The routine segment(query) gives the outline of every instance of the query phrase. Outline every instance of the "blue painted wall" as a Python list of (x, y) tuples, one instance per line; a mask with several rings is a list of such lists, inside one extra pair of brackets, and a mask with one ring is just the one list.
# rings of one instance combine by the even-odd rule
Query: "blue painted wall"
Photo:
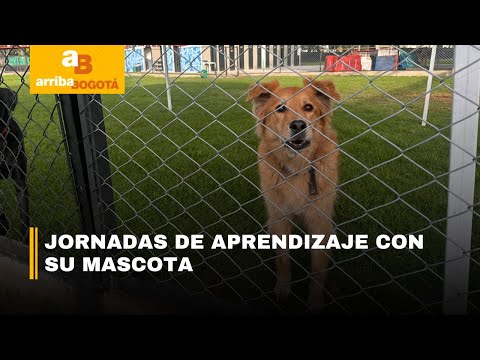
[(173, 49), (167, 50), (167, 56), (168, 70), (172, 72), (175, 71), (186, 72), (190, 73), (195, 72), (201, 72), (202, 68), (201, 53), (201, 45), (189, 45), (180, 47), (180, 54), (181, 56), (180, 61), (181, 69), (174, 69), (174, 54)]

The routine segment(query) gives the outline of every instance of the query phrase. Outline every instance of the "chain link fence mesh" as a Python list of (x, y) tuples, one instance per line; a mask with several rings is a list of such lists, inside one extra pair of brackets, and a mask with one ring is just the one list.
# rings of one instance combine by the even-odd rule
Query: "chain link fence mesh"
[[(432, 47), (400, 45), (385, 46), (355, 45), (240, 45), (126, 46), (125, 55), (127, 89), (125, 95), (102, 96), (102, 103), (105, 124), (117, 227), (111, 231), (120, 234), (164, 234), (171, 238), (176, 234), (204, 234), (206, 245), (218, 234), (259, 234), (267, 232), (265, 202), (259, 186), (256, 121), (246, 97), (251, 85), (277, 78), (283, 86), (301, 86), (303, 79), (328, 77), (333, 80), (342, 99), (332, 105), (333, 125), (339, 135), (340, 170), (334, 226), (341, 241), (349, 234), (368, 234), (371, 239), (381, 234), (424, 234), (424, 250), (380, 250), (371, 243), (368, 250), (335, 250), (328, 270), (325, 311), (332, 313), (434, 313), (442, 311), (445, 257), (447, 213), (450, 139), (453, 87), (453, 47), (438, 45), (435, 62), (427, 123), (421, 126)], [(274, 250), (210, 250), (207, 245), (205, 250), (181, 250), (149, 251), (148, 256), (190, 256), (194, 273), (172, 273), (166, 272), (125, 275), (134, 277), (146, 276), (160, 282), (174, 281), (191, 294), (204, 293), (230, 301), (285, 311), (305, 311), (310, 276), (308, 251), (290, 251), (293, 269), (291, 300), (287, 310), (278, 303), (273, 291), (276, 280)], [(72, 233), (78, 232), (78, 218), (54, 97), (28, 95), (28, 72), (15, 72), (2, 78), (3, 85), (25, 92), (14, 115), (24, 126), (29, 163), (32, 215), (39, 227)], [(469, 205), (473, 213), (472, 248), (464, 250), (470, 254), (469, 312), (478, 312), (480, 304), (478, 191), (475, 191), (475, 202)], [(14, 216), (15, 204), (11, 189), (2, 183), (4, 211)], [(347, 59), (348, 55), (359, 56), (368, 70)], [(292, 222), (295, 233), (304, 234), (305, 230), (301, 224)], [(139, 253), (126, 250), (113, 256), (135, 256)], [(416, 76), (396, 76), (410, 71), (417, 71)]]
[[(68, 158), (64, 145), (64, 135), (59, 115), (59, 104), (54, 95), (29, 95), (29, 48), (24, 46), (0, 46), (0, 88), (8, 88), (14, 93), (17, 100), (17, 105), (12, 113), (13, 119), (0, 119), (0, 125), (3, 130), (5, 125), (10, 128), (8, 140), (2, 136), (0, 140), (1, 147), (0, 160), (2, 171), (0, 179), (0, 212), (9, 220), (0, 224), (0, 232), (13, 239), (22, 240), (22, 226), (27, 226), (31, 224), (23, 224), (20, 215), (20, 211), (16, 196), (16, 189), (12, 180), (10, 171), (12, 163), (7, 161), (6, 154), (14, 155), (14, 162), (18, 160), (18, 153), (12, 154), (10, 147), (13, 141), (23, 139), (27, 161), (27, 171), (26, 178), (29, 194), (29, 203), (31, 223), (43, 229), (45, 237), (59, 232), (66, 233), (74, 233), (80, 231), (80, 226), (75, 195), (71, 180), (71, 172)], [(14, 121), (20, 129), (20, 135), (12, 130), (10, 121)], [(21, 61), (17, 59), (27, 59)]]
[[(391, 70), (405, 70), (403, 71), (429, 69), (432, 52), (432, 45), (398, 45), (394, 46), (376, 45), (302, 45), (297, 47), (298, 62), (294, 60), (294, 65), (298, 71), (320, 71), (326, 68), (326, 56), (332, 56), (347, 55), (350, 53), (358, 53), (361, 58), (362, 71), (367, 71), (384, 70), (385, 67), (390, 65), (383, 62), (379, 56), (392, 56), (397, 57), (396, 61), (396, 65), (391, 66)], [(453, 61), (454, 49), (452, 45), (438, 45), (435, 57), (434, 66), (434, 70), (453, 70)], [(345, 72), (350, 69), (344, 69)]]

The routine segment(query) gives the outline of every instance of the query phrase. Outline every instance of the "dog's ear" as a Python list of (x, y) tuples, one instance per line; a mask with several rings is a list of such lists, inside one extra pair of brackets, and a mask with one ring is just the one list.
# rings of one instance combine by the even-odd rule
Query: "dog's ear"
[(267, 100), (271, 97), (273, 92), (280, 86), (279, 82), (276, 79), (269, 82), (262, 83), (258, 83), (250, 87), (246, 101), (248, 102), (253, 101), (255, 105), (255, 103), (262, 102)]
[(304, 86), (310, 85), (316, 93), (319, 98), (329, 106), (331, 105), (331, 99), (340, 100), (340, 96), (336, 90), (334, 83), (330, 80), (316, 80), (304, 79)]

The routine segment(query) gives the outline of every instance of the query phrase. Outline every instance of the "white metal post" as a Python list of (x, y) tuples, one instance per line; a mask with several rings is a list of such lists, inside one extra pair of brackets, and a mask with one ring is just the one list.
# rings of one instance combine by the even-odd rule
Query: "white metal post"
[[(237, 55), (236, 60), (238, 60), (234, 63), (236, 63), (236, 74), (237, 78), (239, 76), (240, 64), (240, 57), (244, 57), (244, 53), (240, 54), (240, 45), (235, 45), (234, 47), (236, 50)], [(235, 51), (234, 53), (234, 58), (235, 56)]]
[[(171, 89), (170, 84), (169, 74), (168, 65), (167, 50), (167, 46), (163, 45), (162, 44), (163, 62), (164, 66), (164, 71), (166, 83), (167, 103), (169, 111), (172, 111)], [(168, 49), (170, 49), (170, 46), (168, 46)]]
[(229, 54), (227, 47), (229, 47), (228, 45), (224, 45), (223, 47), (224, 51), (223, 55), (224, 57), (224, 66), (225, 64), (224, 76), (226, 77), (228, 76), (229, 66), (229, 60), (228, 62), (229, 56), (226, 55)]
[(215, 47), (215, 63), (216, 61), (215, 68), (215, 77), (218, 77), (218, 69), (220, 64), (219, 59), (219, 47), (217, 44)]
[(294, 67), (294, 61), (295, 53), (294, 49), (295, 45), (291, 45), (293, 48), (290, 55), (290, 67)]
[(321, 45), (319, 45), (319, 50), (318, 48), (319, 54), (319, 71), (321, 72), (323, 71), (322, 66), (322, 60), (323, 50)]
[(423, 112), (422, 122), (422, 126), (426, 126), (427, 119), (429, 107), (430, 97), (431, 93), (430, 93), (432, 86), (433, 74), (436, 56), (437, 49), (437, 45), (433, 45), (431, 55), (430, 61), (428, 78), (427, 85), (427, 89)]
[(259, 56), (261, 56), (261, 67), (263, 72), (265, 72), (266, 64), (266, 51), (265, 46), (267, 45), (261, 45), (261, 50)]
[(478, 112), (480, 89), (480, 51), (472, 46), (458, 45), (455, 47), (454, 70), (454, 89), (452, 111), (452, 119), (450, 155), (447, 233), (444, 275), (444, 296), (443, 311), (447, 314), (463, 314), (467, 312), (469, 278), (470, 253), (471, 243), (472, 225), (476, 161), (478, 121)]

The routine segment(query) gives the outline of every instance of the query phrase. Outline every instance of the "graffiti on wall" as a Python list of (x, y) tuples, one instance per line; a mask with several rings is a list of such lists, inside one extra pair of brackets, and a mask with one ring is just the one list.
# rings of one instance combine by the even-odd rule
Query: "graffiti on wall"
[(125, 72), (132, 72), (145, 71), (145, 53), (143, 47), (136, 47), (132, 48), (125, 49)]
[[(179, 47), (179, 55), (174, 52), (172, 48), (168, 48), (167, 53), (167, 58), (168, 70), (172, 72), (201, 72), (202, 68), (201, 49), (201, 45), (187, 45)], [(175, 56), (178, 56), (180, 59), (180, 69), (175, 68)]]

